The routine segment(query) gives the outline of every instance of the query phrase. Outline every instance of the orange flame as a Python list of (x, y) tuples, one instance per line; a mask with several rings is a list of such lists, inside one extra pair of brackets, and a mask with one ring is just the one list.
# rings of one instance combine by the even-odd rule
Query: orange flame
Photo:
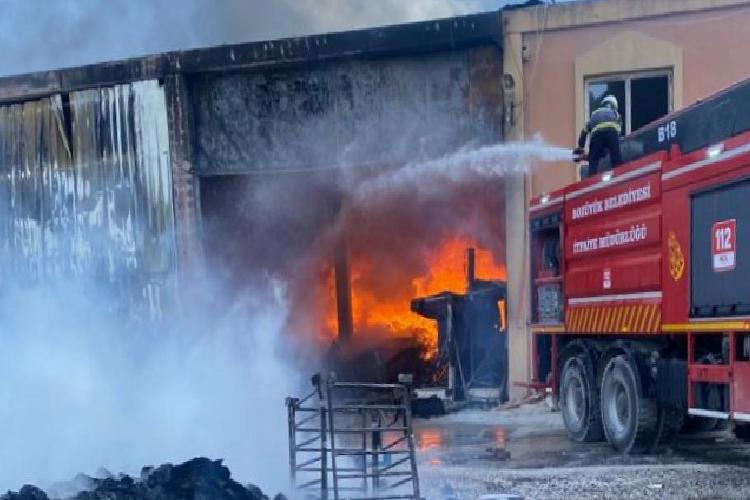
[[(371, 263), (366, 257), (350, 256), (353, 324), (356, 336), (375, 334), (416, 339), (424, 348), (423, 357), (428, 360), (436, 354), (438, 338), (436, 321), (418, 315), (410, 310), (411, 299), (443, 292), (463, 293), (466, 289), (466, 248), (475, 247), (475, 274), (477, 279), (488, 279), (505, 280), (506, 270), (489, 250), (478, 247), (475, 241), (462, 237), (447, 238), (439, 245), (433, 254), (424, 256), (427, 273), (404, 274), (403, 286), (381, 293), (368, 286), (366, 276), (371, 280), (374, 274)], [(327, 286), (329, 295), (325, 325), (326, 337), (335, 338), (337, 330), (336, 297), (332, 267), (328, 274)]]
[(416, 437), (417, 439), (417, 449), (422, 452), (441, 448), (443, 444), (443, 435), (440, 429), (427, 428), (423, 428), (418, 430)]

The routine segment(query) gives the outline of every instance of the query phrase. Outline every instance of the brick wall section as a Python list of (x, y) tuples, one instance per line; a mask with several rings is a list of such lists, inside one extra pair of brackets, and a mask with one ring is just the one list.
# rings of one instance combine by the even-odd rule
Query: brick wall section
[(167, 103), (172, 171), (178, 276), (181, 282), (195, 275), (202, 270), (203, 255), (200, 212), (199, 179), (191, 173), (193, 165), (193, 152), (192, 113), (188, 87), (185, 76), (178, 73), (165, 77), (165, 88)]

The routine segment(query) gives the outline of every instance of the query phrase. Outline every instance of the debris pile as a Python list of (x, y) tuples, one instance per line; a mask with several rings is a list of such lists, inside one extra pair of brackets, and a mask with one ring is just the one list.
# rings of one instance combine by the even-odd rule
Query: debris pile
[[(0, 496), (0, 500), (50, 500), (50, 498), (64, 498), (68, 500), (269, 500), (258, 487), (251, 485), (244, 486), (232, 479), (229, 469), (223, 465), (221, 460), (212, 460), (205, 458), (196, 458), (179, 465), (166, 464), (158, 467), (143, 467), (140, 478), (124, 475), (95, 478), (80, 475), (73, 481), (77, 484), (87, 484), (87, 488), (72, 495), (61, 497), (53, 494), (49, 495), (37, 487), (26, 485), (17, 492), (10, 492)], [(284, 496), (278, 495), (273, 500), (284, 500)]]

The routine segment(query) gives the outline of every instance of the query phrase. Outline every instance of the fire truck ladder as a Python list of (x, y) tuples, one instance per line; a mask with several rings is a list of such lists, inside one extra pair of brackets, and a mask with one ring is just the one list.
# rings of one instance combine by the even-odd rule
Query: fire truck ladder
[(304, 497), (325, 500), (421, 500), (411, 421), (411, 376), (399, 376), (399, 384), (376, 384), (337, 382), (332, 374), (325, 381), (317, 374), (312, 380), (315, 390), (304, 398), (287, 398), (290, 469), (292, 484)]

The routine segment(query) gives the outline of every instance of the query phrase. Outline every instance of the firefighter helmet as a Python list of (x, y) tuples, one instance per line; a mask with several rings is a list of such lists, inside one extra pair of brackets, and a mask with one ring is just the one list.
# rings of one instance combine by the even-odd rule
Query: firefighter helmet
[(613, 95), (607, 95), (607, 96), (603, 98), (602, 103), (604, 105), (608, 105), (615, 110), (619, 109), (618, 108), (618, 103), (617, 98)]

